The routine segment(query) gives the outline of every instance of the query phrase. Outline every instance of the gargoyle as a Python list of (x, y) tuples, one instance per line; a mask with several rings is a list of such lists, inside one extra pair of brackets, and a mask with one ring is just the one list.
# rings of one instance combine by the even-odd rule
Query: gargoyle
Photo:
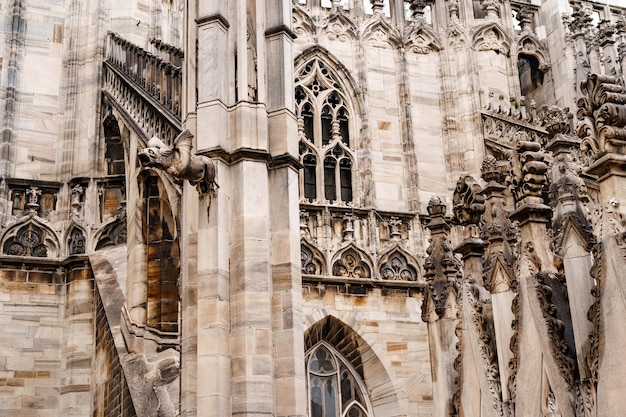
[(172, 146), (169, 146), (155, 136), (148, 141), (148, 146), (138, 153), (138, 157), (139, 161), (143, 167), (160, 169), (179, 179), (185, 179), (195, 186), (200, 194), (213, 193), (218, 186), (215, 181), (215, 165), (208, 157), (192, 154), (192, 143), (193, 135), (189, 130), (185, 130), (176, 137)]

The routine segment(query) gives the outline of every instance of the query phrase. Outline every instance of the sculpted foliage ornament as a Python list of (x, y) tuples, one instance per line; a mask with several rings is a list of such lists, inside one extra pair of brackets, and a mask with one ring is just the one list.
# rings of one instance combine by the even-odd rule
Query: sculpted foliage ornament
[(608, 153), (626, 154), (626, 93), (622, 80), (618, 77), (594, 74), (590, 74), (581, 85), (581, 91), (584, 96), (577, 101), (578, 108), (577, 115), (579, 122), (577, 128), (577, 134), (582, 139), (581, 149), (589, 154), (595, 160)]
[[(550, 337), (550, 346), (552, 354), (559, 368), (560, 372), (567, 384), (569, 390), (574, 390), (577, 370), (573, 350), (567, 343), (565, 339), (565, 331), (567, 327), (571, 327), (571, 319), (568, 308), (557, 308), (555, 298), (560, 295), (561, 300), (567, 302), (567, 290), (565, 284), (565, 276), (548, 273), (537, 273), (535, 276), (537, 293), (541, 306), (542, 313), (547, 325), (548, 333)], [(566, 326), (565, 321), (569, 322)]]
[(496, 339), (493, 317), (493, 309), (491, 299), (481, 299), (478, 286), (470, 282), (464, 293), (464, 297), (468, 297), (468, 299), (473, 308), (471, 317), (474, 325), (479, 335), (480, 352), (485, 366), (485, 372), (492, 398), (492, 403), (495, 409), (501, 411), (502, 406), (501, 399), (501, 392), (502, 386), (500, 380), (500, 373), (498, 365)]
[(485, 210), (485, 197), (481, 192), (482, 190), (479, 184), (469, 175), (465, 175), (460, 177), (456, 184), (456, 188), (453, 195), (453, 210), (455, 221), (462, 225), (478, 224), (481, 216)]
[(546, 129), (550, 136), (554, 136), (558, 134), (570, 134), (569, 112), (569, 108), (563, 109), (555, 105), (552, 106), (543, 108), (540, 117), (542, 126)]
[(172, 146), (169, 146), (155, 136), (149, 140), (148, 146), (138, 153), (138, 159), (142, 166), (146, 168), (153, 168), (161, 170), (180, 180), (187, 180), (196, 187), (201, 196), (210, 193), (214, 193), (217, 187), (215, 180), (216, 169), (214, 164), (208, 157), (192, 154), (192, 142), (193, 136), (189, 130), (185, 130), (175, 138)]

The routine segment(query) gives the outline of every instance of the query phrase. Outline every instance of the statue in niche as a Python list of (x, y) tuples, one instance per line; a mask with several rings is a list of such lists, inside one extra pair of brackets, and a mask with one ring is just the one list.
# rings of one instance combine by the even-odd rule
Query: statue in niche
[(142, 166), (146, 168), (153, 168), (162, 170), (175, 177), (182, 180), (187, 180), (196, 187), (201, 196), (207, 193), (213, 193), (217, 187), (215, 180), (216, 169), (214, 163), (208, 158), (204, 156), (192, 154), (192, 142), (193, 136), (189, 130), (185, 130), (176, 137), (172, 146), (169, 146), (155, 136), (148, 141), (148, 146), (138, 153), (138, 159)]

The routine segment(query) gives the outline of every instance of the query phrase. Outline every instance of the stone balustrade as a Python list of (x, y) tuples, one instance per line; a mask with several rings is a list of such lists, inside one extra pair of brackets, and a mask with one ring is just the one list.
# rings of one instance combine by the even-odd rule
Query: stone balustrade
[(170, 141), (180, 132), (182, 76), (181, 68), (156, 56), (133, 44), (114, 33), (109, 32), (106, 57), (104, 64), (104, 90), (136, 123), (138, 128), (148, 137), (155, 135)]

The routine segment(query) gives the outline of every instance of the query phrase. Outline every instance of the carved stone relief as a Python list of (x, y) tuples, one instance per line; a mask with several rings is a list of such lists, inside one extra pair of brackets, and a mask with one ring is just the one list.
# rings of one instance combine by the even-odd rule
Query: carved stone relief
[(350, 247), (342, 252), (338, 258), (333, 262), (332, 269), (332, 273), (334, 276), (355, 278), (372, 278), (371, 268), (365, 260), (364, 256), (354, 247)]
[(407, 256), (397, 249), (382, 257), (384, 261), (381, 265), (379, 271), (381, 279), (386, 280), (416, 281), (418, 278), (416, 266), (410, 264)]

